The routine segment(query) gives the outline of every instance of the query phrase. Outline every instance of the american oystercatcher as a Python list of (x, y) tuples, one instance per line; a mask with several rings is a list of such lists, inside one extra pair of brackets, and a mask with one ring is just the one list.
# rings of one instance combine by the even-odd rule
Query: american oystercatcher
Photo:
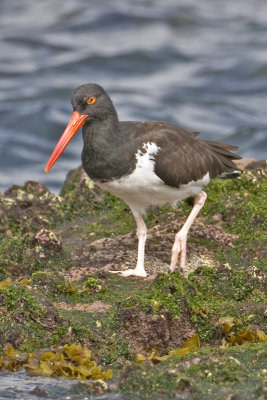
[(199, 139), (198, 134), (169, 123), (157, 121), (141, 122), (119, 121), (116, 110), (110, 98), (103, 88), (96, 84), (85, 84), (76, 89), (72, 97), (73, 115), (46, 165), (45, 172), (49, 170), (60, 156), (74, 135), (82, 126), (84, 146), (82, 153), (82, 162), (84, 170), (97, 185), (124, 200), (130, 208), (136, 221), (138, 242), (138, 255), (136, 268), (118, 272), (123, 276), (135, 275), (143, 277), (147, 276), (144, 266), (145, 245), (147, 234), (146, 226), (142, 216), (149, 205), (160, 205), (166, 203), (173, 205), (182, 200), (194, 195), (194, 205), (185, 223), (175, 237), (171, 258), (170, 271), (174, 271), (179, 257), (181, 270), (185, 267), (187, 234), (194, 220), (205, 202), (207, 195), (202, 189), (215, 177), (226, 178), (234, 178), (240, 174), (232, 160), (241, 158), (237, 155), (232, 153), (237, 147), (219, 142)]

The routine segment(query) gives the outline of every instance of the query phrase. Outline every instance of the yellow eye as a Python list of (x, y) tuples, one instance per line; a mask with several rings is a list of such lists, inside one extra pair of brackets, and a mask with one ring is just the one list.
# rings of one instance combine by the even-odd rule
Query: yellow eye
[(91, 105), (95, 103), (96, 101), (96, 97), (92, 96), (88, 98), (86, 102), (88, 102), (86, 103)]

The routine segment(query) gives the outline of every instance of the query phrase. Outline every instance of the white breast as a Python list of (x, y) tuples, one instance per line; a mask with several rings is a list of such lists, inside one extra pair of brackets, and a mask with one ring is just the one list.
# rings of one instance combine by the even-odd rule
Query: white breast
[(104, 183), (96, 183), (102, 188), (114, 194), (124, 200), (130, 207), (134, 214), (139, 213), (144, 213), (147, 206), (152, 204), (157, 205), (168, 203), (174, 206), (178, 201), (200, 192), (204, 186), (210, 182), (209, 172), (203, 178), (196, 181), (192, 181), (187, 184), (180, 185), (179, 188), (172, 187), (165, 184), (154, 172), (155, 156), (160, 148), (153, 142), (151, 143), (145, 143), (143, 146), (144, 151), (139, 150), (136, 154), (136, 159), (137, 161), (135, 170), (129, 175), (113, 181)]

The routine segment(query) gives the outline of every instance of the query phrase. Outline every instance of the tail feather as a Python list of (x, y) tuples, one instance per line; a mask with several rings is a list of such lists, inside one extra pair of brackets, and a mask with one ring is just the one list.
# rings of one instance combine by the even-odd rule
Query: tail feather
[[(220, 142), (209, 140), (205, 140), (205, 142), (209, 144), (213, 147), (216, 147), (222, 149), (233, 150), (237, 150), (240, 148), (237, 146), (228, 144)], [(239, 155), (233, 154), (238, 157), (236, 158), (242, 158)]]
[(229, 179), (238, 177), (243, 171), (239, 170), (233, 160), (237, 160), (243, 158), (230, 150), (237, 150), (239, 147), (215, 141), (205, 140), (205, 144), (207, 144), (211, 149), (215, 159), (215, 162), (221, 164), (221, 172), (216, 176), (223, 179)]
[(218, 178), (223, 179), (230, 179), (237, 178), (241, 173), (242, 175), (242, 171), (240, 170), (235, 170), (231, 172), (224, 172), (218, 176)]

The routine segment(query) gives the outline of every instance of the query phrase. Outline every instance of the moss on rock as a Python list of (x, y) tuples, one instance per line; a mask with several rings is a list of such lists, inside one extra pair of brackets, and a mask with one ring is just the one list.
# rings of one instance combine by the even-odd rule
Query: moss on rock
[(249, 344), (241, 347), (228, 349), (210, 349), (212, 348), (201, 349), (195, 353), (191, 354), (175, 359), (170, 359), (165, 362), (155, 365), (150, 362), (143, 363), (138, 365), (133, 363), (125, 367), (121, 374), (118, 389), (129, 398), (137, 398), (141, 400), (148, 400), (158, 398), (162, 399), (179, 398), (197, 400), (205, 399), (210, 400), (228, 399), (260, 400), (265, 398), (264, 389), (264, 377), (266, 373), (264, 369), (264, 359), (266, 355), (266, 344)]
[[(146, 218), (149, 237), (146, 250), (146, 267), (150, 274), (149, 279), (125, 278), (108, 273), (110, 269), (135, 266), (137, 245), (132, 214), (124, 203), (110, 194), (104, 193), (87, 178), (81, 167), (69, 174), (59, 196), (50, 193), (47, 188), (35, 182), (28, 182), (22, 187), (14, 186), (0, 197), (0, 281), (11, 277), (11, 283), (0, 285), (0, 344), (1, 352), (8, 342), (22, 351), (31, 351), (55, 344), (77, 341), (93, 350), (97, 360), (102, 363), (111, 364), (117, 372), (115, 382), (102, 391), (114, 390), (138, 395), (141, 399), (181, 397), (191, 399), (211, 398), (218, 399), (236, 395), (251, 399), (262, 398), (262, 359), (266, 351), (265, 344), (246, 344), (238, 348), (220, 349), (218, 346), (231, 344), (222, 328), (222, 317), (233, 321), (230, 334), (237, 336), (248, 328), (256, 334), (246, 335), (257, 340), (256, 332), (263, 330), (266, 326), (265, 296), (266, 292), (266, 206), (262, 194), (266, 189), (266, 168), (246, 172), (236, 180), (223, 181), (215, 180), (209, 186), (207, 203), (192, 227), (188, 240), (188, 269), (184, 275), (178, 272), (168, 273), (169, 256), (175, 233), (180, 228), (191, 208), (189, 202), (182, 203), (174, 210), (167, 206), (149, 209)], [(166, 354), (197, 333), (203, 346), (197, 353), (175, 360), (169, 360), (156, 366), (151, 364), (137, 365), (133, 361), (137, 352), (149, 355), (153, 347), (161, 354)], [(28, 285), (19, 284), (20, 278), (29, 278)], [(218, 397), (210, 397), (213, 392)]]
[(66, 321), (61, 318), (58, 311), (48, 299), (37, 291), (18, 282), (12, 282), (0, 290), (1, 317), (0, 320), (0, 347), (2, 352), (8, 343), (24, 351), (29, 351), (61, 342), (62, 336), (67, 333), (68, 327)]

